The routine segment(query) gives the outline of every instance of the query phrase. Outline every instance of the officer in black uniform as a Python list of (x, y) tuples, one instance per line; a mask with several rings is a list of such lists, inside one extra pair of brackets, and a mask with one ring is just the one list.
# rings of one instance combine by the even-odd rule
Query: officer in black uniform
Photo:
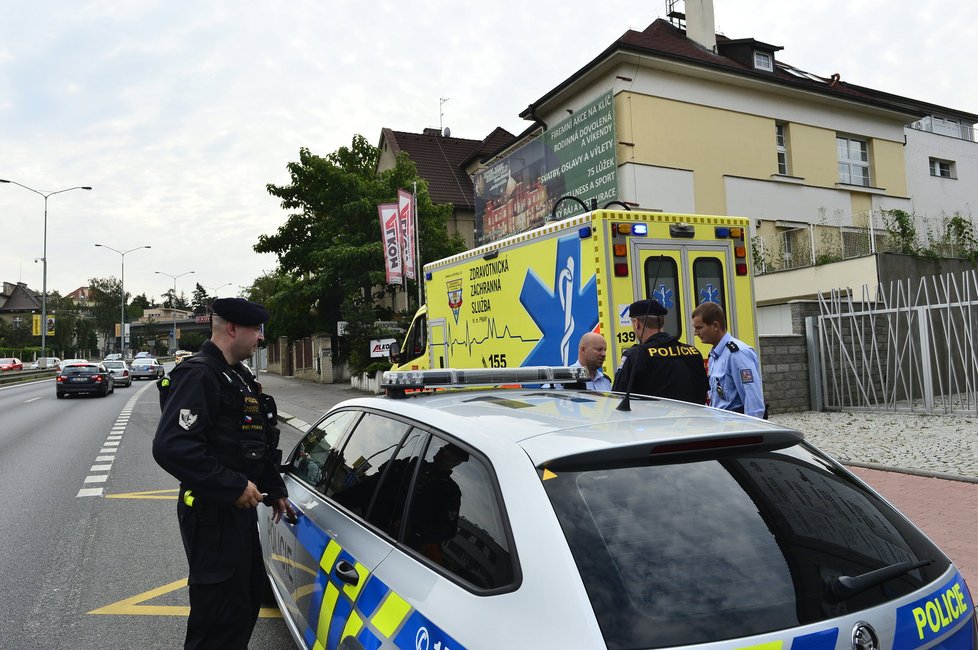
[(696, 347), (685, 344), (662, 330), (667, 311), (657, 300), (640, 300), (630, 304), (629, 313), (633, 330), (639, 343), (626, 351), (621, 368), (616, 374), (613, 387), (614, 391), (676, 399), (705, 405), (709, 386), (702, 355)]
[(274, 402), (241, 362), (249, 357), (263, 339), (263, 325), (269, 318), (264, 306), (239, 298), (216, 299), (212, 306), (212, 335), (197, 354), (172, 369), (166, 390), (161, 384), (161, 417), (153, 444), (153, 454), (158, 464), (180, 481), (178, 512), (180, 530), (189, 565), (189, 592), (191, 608), (184, 648), (246, 648), (257, 619), (266, 580), (259, 543), (256, 509), (261, 502), (273, 508), (276, 523), (283, 515), (293, 519), (295, 514), (287, 498), (287, 491), (278, 470), (280, 459)]

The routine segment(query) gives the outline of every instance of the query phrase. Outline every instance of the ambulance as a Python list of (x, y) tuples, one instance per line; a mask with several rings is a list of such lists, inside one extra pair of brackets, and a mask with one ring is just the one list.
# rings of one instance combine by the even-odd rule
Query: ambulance
[(612, 377), (625, 350), (636, 343), (627, 308), (637, 299), (654, 298), (668, 309), (664, 329), (688, 344), (696, 345), (706, 356), (710, 349), (693, 334), (690, 314), (697, 304), (714, 301), (726, 311), (729, 333), (756, 348), (757, 337), (747, 218), (599, 209), (541, 226), (426, 265), (424, 271), (426, 304), (417, 311), (400, 348), (392, 346), (393, 370), (570, 365), (576, 361), (579, 338), (588, 331), (602, 334), (609, 345), (604, 372)]

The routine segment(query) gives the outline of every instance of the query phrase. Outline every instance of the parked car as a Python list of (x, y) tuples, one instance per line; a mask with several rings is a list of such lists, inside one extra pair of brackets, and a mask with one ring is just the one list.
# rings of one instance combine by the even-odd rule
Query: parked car
[(19, 358), (7, 357), (5, 358), (0, 358), (0, 371), (5, 372), (23, 370), (23, 363)]
[(531, 388), (416, 391), (483, 380), (500, 384), (542, 384), (574, 369), (515, 368), (387, 373), (388, 397), (360, 397), (337, 405), (315, 424), (287, 457), (282, 474), (298, 517), (273, 523), (271, 508), (259, 508), (263, 560), (287, 627), (300, 647), (549, 648), (855, 648), (975, 648), (976, 625), (973, 599), (963, 578), (949, 558), (889, 503), (841, 465), (803, 439), (803, 434), (767, 421), (690, 403), (632, 395), (625, 411), (621, 393)]
[(63, 398), (71, 394), (95, 394), (104, 397), (114, 392), (114, 380), (112, 375), (102, 363), (75, 363), (64, 367), (56, 378), (56, 394), (58, 399)]
[(175, 357), (174, 359), (175, 365), (181, 363), (184, 359), (189, 357), (193, 355), (193, 353), (189, 351), (183, 350), (177, 350), (175, 353)]
[(163, 377), (165, 374), (165, 370), (162, 364), (155, 358), (144, 358), (135, 359), (130, 366), (130, 374), (133, 379), (154, 379)]
[(114, 383), (125, 387), (131, 386), (132, 378), (128, 364), (124, 361), (120, 360), (107, 360), (102, 363), (113, 377)]
[(107, 355), (106, 355), (103, 361), (113, 361), (122, 360), (122, 353), (112, 353)]

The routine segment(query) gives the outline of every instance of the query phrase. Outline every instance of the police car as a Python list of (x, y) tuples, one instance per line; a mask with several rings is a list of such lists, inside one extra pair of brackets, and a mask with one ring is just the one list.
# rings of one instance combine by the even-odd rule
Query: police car
[[(687, 403), (632, 395), (527, 387), (581, 380), (582, 368), (514, 368), (387, 373), (388, 397), (357, 398), (338, 405), (313, 427), (287, 458), (282, 472), (298, 517), (273, 524), (269, 507), (259, 510), (264, 562), (286, 623), (299, 646), (309, 648), (409, 648), (413, 650), (461, 650), (465, 648), (695, 648), (784, 650), (975, 649), (977, 632), (972, 595), (954, 564), (907, 519), (850, 472), (805, 441), (801, 433), (762, 420)], [(522, 388), (473, 389), (471, 384), (523, 384)], [(427, 390), (435, 386), (467, 386), (465, 390)]]

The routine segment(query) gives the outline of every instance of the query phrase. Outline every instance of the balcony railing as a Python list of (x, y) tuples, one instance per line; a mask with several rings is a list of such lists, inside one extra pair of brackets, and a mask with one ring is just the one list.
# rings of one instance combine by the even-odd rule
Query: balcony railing
[(974, 127), (950, 120), (932, 117), (926, 117), (909, 125), (914, 129), (948, 136), (973, 142), (977, 141)]

